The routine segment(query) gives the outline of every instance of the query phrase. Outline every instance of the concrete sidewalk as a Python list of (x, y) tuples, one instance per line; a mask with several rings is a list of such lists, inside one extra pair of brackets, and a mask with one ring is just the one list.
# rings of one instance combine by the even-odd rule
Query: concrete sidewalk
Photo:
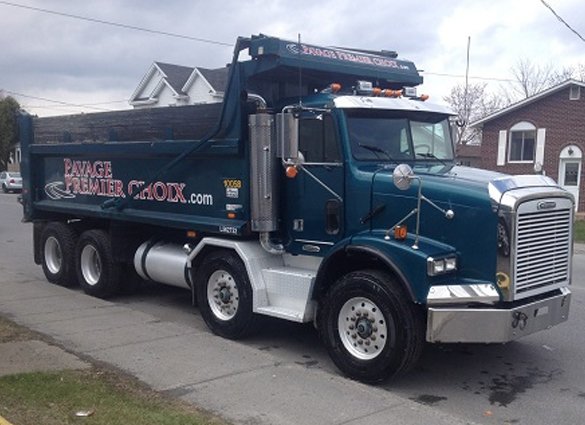
[(267, 351), (260, 351), (240, 343), (219, 338), (206, 331), (202, 331), (177, 323), (162, 321), (153, 316), (41, 281), (27, 279), (21, 274), (3, 271), (0, 280), (0, 313), (13, 321), (50, 337), (69, 351), (108, 363), (133, 375), (156, 390), (163, 391), (208, 410), (237, 424), (309, 425), (340, 424), (469, 424), (469, 422), (443, 413), (439, 410), (394, 395), (389, 391), (361, 384), (321, 370), (308, 368), (294, 363), (282, 363)]

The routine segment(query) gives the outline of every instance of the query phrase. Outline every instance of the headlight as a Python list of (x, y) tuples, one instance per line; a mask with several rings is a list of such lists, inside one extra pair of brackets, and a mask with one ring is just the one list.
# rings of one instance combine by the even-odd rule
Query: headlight
[(434, 276), (446, 273), (451, 272), (457, 269), (457, 258), (453, 256), (453, 257), (436, 258), (430, 257), (427, 260), (427, 274), (430, 276)]

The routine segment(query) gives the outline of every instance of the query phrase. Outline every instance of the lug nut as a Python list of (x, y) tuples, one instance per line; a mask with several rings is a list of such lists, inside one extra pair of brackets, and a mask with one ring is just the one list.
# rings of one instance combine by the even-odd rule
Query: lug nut
[(359, 345), (363, 345), (363, 340), (359, 340), (357, 341)]

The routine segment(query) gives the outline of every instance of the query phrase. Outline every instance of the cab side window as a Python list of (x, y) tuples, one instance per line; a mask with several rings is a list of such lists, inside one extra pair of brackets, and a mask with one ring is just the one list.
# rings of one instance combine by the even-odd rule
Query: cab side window
[(305, 119), (301, 118), (299, 126), (299, 148), (303, 155), (306, 162), (331, 163), (341, 162), (341, 154), (339, 145), (336, 134), (333, 118), (329, 114), (324, 114), (317, 118)]

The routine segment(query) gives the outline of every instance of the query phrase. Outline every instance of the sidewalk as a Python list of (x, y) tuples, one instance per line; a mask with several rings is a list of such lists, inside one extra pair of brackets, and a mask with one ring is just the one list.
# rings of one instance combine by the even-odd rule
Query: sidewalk
[[(453, 425), (470, 423), (435, 409), (395, 395), (388, 391), (358, 383), (321, 370), (308, 368), (295, 363), (281, 363), (267, 351), (260, 351), (236, 342), (222, 339), (182, 324), (162, 321), (153, 316), (44, 282), (28, 279), (5, 270), (0, 277), (0, 314), (17, 323), (50, 337), (67, 350), (36, 343), (31, 346), (16, 345), (0, 348), (1, 367), (16, 371), (29, 367), (85, 367), (86, 363), (79, 358), (90, 358), (108, 363), (133, 375), (151, 387), (201, 407), (237, 424), (305, 425), (344, 424), (445, 424)], [(21, 354), (27, 349), (42, 355), (28, 357)], [(4, 365), (6, 358), (11, 358), (9, 367)], [(78, 358), (65, 351), (77, 353)]]

